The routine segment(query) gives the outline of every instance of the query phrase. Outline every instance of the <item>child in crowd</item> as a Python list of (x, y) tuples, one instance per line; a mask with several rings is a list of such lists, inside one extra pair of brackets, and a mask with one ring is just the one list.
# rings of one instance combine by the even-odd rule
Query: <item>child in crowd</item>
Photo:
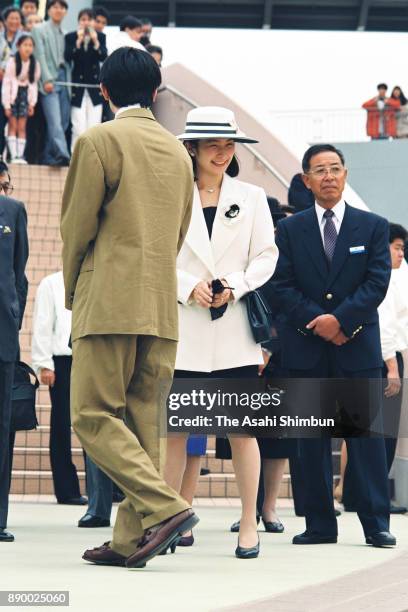
[(17, 51), (14, 57), (10, 57), (7, 64), (3, 81), (2, 94), (2, 102), (8, 121), (8, 136), (7, 141), (12, 163), (27, 163), (24, 158), (24, 154), (26, 143), (26, 127), (27, 117), (32, 116), (38, 97), (38, 81), (40, 77), (40, 67), (33, 54), (34, 50), (34, 42), (30, 35), (26, 34), (20, 37), (17, 43)]

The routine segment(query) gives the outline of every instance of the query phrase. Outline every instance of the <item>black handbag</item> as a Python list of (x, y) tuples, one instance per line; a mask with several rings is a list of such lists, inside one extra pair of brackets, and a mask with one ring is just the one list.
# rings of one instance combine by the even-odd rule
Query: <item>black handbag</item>
[(247, 313), (249, 322), (255, 342), (260, 343), (268, 342), (274, 338), (274, 322), (272, 310), (265, 298), (260, 291), (257, 289), (248, 293), (245, 297), (247, 309)]
[[(16, 362), (15, 367), (14, 378), (12, 392), (12, 401), (11, 422), (10, 431), (14, 432), (19, 431), (28, 431), (36, 428), (38, 424), (35, 407), (36, 401), (36, 392), (40, 383), (33, 369), (23, 362)], [(34, 377), (35, 381), (34, 384), (31, 380), (30, 375)]]

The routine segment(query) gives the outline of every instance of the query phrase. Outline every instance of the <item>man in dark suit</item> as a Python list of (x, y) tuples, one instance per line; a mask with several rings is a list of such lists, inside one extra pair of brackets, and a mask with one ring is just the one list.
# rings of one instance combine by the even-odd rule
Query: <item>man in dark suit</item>
[(81, 86), (72, 88), (71, 107), (72, 135), (72, 150), (76, 140), (85, 130), (102, 121), (103, 98), (99, 86), (100, 66), (107, 56), (106, 37), (104, 33), (96, 31), (93, 27), (93, 13), (91, 9), (82, 9), (78, 16), (78, 30), (66, 34), (64, 56), (67, 63), (71, 65), (72, 69), (71, 79), (73, 83), (93, 85), (97, 87), (85, 87)]
[(15, 362), (19, 354), (18, 335), (22, 322), (26, 301), (28, 285), (25, 273), (25, 267), (28, 255), (27, 220), (25, 209), (22, 203), (5, 196), (12, 190), (6, 167), (3, 173), (0, 168), (0, 241), (0, 402), (0, 542), (9, 542), (14, 540), (14, 536), (6, 531), (8, 511), (8, 498), (10, 481), (9, 474), (9, 440), (11, 413), (11, 395)]
[[(285, 318), (285, 324), (281, 330), (282, 364), (292, 378), (340, 379), (380, 379), (382, 362), (377, 308), (386, 295), (391, 271), (388, 243), (388, 222), (374, 214), (348, 206), (342, 198), (347, 175), (342, 153), (331, 145), (315, 145), (306, 152), (303, 159), (303, 180), (315, 197), (315, 206), (279, 222), (275, 239), (280, 253), (276, 270), (269, 287), (271, 297)], [(389, 499), (384, 438), (359, 436), (347, 439), (348, 454), (359, 486), (358, 512), (367, 543), (376, 546), (396, 545), (396, 540), (389, 532)], [(337, 525), (333, 503), (333, 482), (330, 436), (301, 440), (301, 460), (304, 470), (306, 531), (293, 539), (294, 544), (336, 543), (337, 539)], [(372, 413), (381, 409), (381, 386), (377, 384), (378, 390), (368, 408)], [(329, 384), (329, 391), (335, 388), (334, 382)]]

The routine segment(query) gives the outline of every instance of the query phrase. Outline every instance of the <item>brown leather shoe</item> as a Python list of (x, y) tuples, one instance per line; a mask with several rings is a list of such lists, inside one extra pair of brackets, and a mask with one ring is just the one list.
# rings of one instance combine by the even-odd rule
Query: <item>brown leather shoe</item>
[(113, 551), (109, 546), (110, 542), (105, 542), (102, 546), (91, 549), (86, 550), (82, 557), (84, 560), (89, 561), (93, 563), (103, 565), (118, 566), (125, 567), (126, 563), (126, 557), (119, 554)]
[(146, 530), (144, 536), (138, 545), (136, 552), (127, 558), (126, 563), (126, 567), (131, 568), (138, 568), (142, 567), (151, 559), (169, 547), (181, 537), (183, 533), (192, 529), (199, 521), (197, 516), (192, 509), (187, 509), (166, 520), (150, 529)]

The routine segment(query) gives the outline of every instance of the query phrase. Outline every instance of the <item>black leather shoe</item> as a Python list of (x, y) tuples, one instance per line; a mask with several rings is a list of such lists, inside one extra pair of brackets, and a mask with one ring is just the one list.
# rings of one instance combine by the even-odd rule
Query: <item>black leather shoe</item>
[(375, 547), (386, 547), (395, 546), (397, 542), (395, 536), (385, 530), (384, 532), (379, 532), (372, 534), (366, 538), (366, 543)]
[(62, 500), (58, 500), (58, 504), (67, 505), (85, 505), (89, 504), (87, 498), (83, 496), (78, 496), (80, 497), (75, 497), (69, 498)]
[(391, 504), (390, 507), (390, 514), (403, 514), (407, 513), (408, 510), (407, 507), (402, 506), (398, 506)]
[[(231, 525), (230, 530), (231, 532), (235, 533), (239, 533), (240, 525), (240, 521), (238, 520)], [(257, 525), (259, 525), (260, 520), (260, 516), (258, 515), (257, 514), (256, 519)]]
[(235, 555), (237, 558), (244, 559), (249, 559), (256, 558), (259, 556), (260, 548), (260, 544), (259, 539), (258, 537), (258, 542), (255, 546), (248, 548), (241, 547), (239, 544), (239, 537), (238, 539), (238, 543), (237, 547), (235, 551)]
[(337, 543), (337, 536), (328, 536), (312, 533), (308, 533), (306, 530), (304, 533), (294, 536), (292, 543), (295, 544), (305, 545), (318, 544), (322, 544)]
[(106, 519), (86, 513), (78, 522), (78, 527), (87, 528), (110, 527), (110, 520)]
[(271, 533), (282, 533), (284, 530), (284, 525), (279, 521), (265, 521), (262, 517), (262, 521), (264, 525), (265, 529), (266, 532)]
[(0, 528), (0, 542), (13, 542), (15, 538), (14, 539), (14, 535), (9, 532), (6, 531), (5, 528)]

